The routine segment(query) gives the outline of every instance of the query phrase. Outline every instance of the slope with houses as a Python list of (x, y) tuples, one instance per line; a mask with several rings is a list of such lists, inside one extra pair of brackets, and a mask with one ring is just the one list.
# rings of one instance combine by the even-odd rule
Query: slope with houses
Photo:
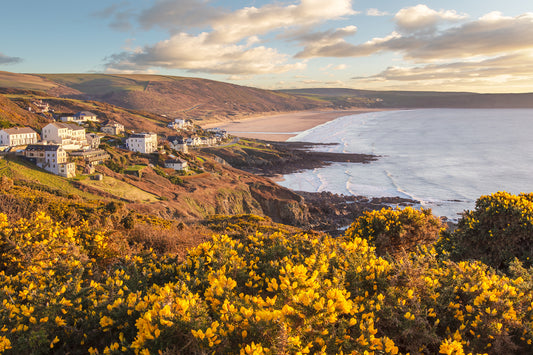
[[(192, 121), (176, 119), (167, 126), (178, 134), (159, 138), (156, 133), (148, 132), (126, 132), (124, 125), (118, 122), (110, 120), (102, 124), (97, 115), (89, 111), (82, 111), (75, 114), (57, 116), (57, 120), (42, 127), (40, 134), (33, 127), (19, 127), (5, 128), (0, 131), (0, 150), (6, 152), (14, 152), (24, 157), (37, 166), (51, 173), (68, 178), (76, 176), (77, 167), (75, 162), (81, 159), (84, 163), (81, 172), (88, 175), (95, 171), (95, 166), (110, 158), (109, 154), (104, 150), (100, 148), (101, 139), (105, 138), (119, 143), (116, 147), (143, 154), (158, 153), (159, 149), (165, 153), (165, 146), (171, 150), (187, 154), (189, 147), (214, 146), (228, 139), (228, 134), (223, 130), (217, 129), (205, 131), (193, 126)], [(187, 161), (174, 155), (164, 156), (164, 167), (178, 171), (186, 171), (188, 167)], [(39, 101), (40, 105), (50, 110), (47, 103)], [(86, 132), (89, 127), (93, 132)]]

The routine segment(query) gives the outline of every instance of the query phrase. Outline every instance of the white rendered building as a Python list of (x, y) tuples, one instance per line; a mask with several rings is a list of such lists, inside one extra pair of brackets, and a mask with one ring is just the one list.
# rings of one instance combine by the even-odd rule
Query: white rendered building
[(42, 129), (42, 140), (55, 143), (61, 145), (66, 150), (75, 150), (87, 145), (85, 128), (81, 127), (76, 124), (54, 122), (49, 124)]
[(127, 149), (133, 151), (145, 154), (148, 154), (157, 151), (157, 134), (153, 133), (136, 133), (138, 134), (133, 134), (129, 136), (126, 140), (126, 145)]
[(43, 145), (33, 144), (27, 146), (24, 152), (25, 157), (35, 162), (37, 166), (46, 170), (54, 174), (69, 178), (75, 176), (75, 164), (72, 162), (68, 162), (68, 157), (66, 151), (59, 145)]
[(0, 145), (7, 146), (14, 146), (32, 144), (36, 143), (38, 139), (37, 134), (34, 130), (28, 127), (16, 127), (12, 128), (2, 129), (0, 132)]

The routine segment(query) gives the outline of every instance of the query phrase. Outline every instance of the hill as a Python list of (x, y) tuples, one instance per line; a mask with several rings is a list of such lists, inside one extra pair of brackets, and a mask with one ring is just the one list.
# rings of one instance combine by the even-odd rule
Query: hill
[(126, 109), (143, 111), (172, 118), (189, 118), (202, 121), (226, 120), (230, 117), (238, 117), (267, 112), (278, 112), (310, 109), (324, 106), (324, 103), (279, 92), (265, 90), (203, 79), (155, 75), (118, 75), (96, 74), (19, 74), (0, 72), (0, 87), (43, 91), (50, 95), (63, 98), (98, 101), (122, 107)]
[(330, 89), (326, 88), (314, 88), (308, 89), (280, 90), (288, 94), (330, 103), (336, 107), (351, 107), (356, 106), (382, 108), (533, 108), (533, 93), (517, 94), (482, 94), (466, 92), (442, 92), (420, 91), (376, 91), (335, 88)]
[[(0, 126), (5, 127), (9, 127), (17, 125), (23, 126), (27, 126), (40, 127), (44, 126), (48, 121), (45, 117), (36, 114), (22, 108), (7, 97), (3, 95), (0, 95)], [(26, 103), (30, 104), (29, 101)]]

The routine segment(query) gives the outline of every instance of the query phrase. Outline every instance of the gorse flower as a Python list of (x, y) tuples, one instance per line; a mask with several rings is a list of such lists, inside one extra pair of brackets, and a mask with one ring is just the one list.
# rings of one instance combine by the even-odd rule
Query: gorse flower
[[(66, 228), (41, 213), (30, 219), (11, 223), (0, 213), (0, 347), (0, 353), (77, 352), (99, 354), (176, 352), (193, 354), (212, 353), (273, 354), (388, 354), (413, 353), (431, 354), (500, 353), (520, 354), (533, 352), (533, 286), (533, 272), (515, 267), (520, 276), (504, 276), (475, 261), (452, 262), (442, 258), (430, 247), (396, 259), (384, 259), (376, 255), (372, 240), (349, 234), (346, 238), (279, 232), (235, 236), (219, 235), (189, 251), (185, 260), (180, 263), (175, 255), (159, 255), (148, 249), (129, 255), (113, 254), (113, 241), (104, 234), (92, 231), (85, 225)], [(371, 217), (394, 229), (401, 211), (391, 215), (375, 213)], [(410, 216), (418, 214), (408, 210)]]

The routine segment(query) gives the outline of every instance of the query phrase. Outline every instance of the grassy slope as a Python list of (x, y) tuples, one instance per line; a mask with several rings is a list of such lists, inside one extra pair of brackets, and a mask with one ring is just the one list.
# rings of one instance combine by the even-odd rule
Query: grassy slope
[(88, 179), (84, 179), (80, 181), (82, 184), (90, 186), (106, 192), (115, 196), (128, 200), (138, 202), (154, 202), (158, 201), (158, 197), (155, 195), (144, 191), (132, 185), (109, 176), (105, 176), (103, 181), (97, 181)]
[(0, 175), (9, 177), (17, 180), (20, 179), (34, 182), (54, 190), (60, 191), (66, 194), (74, 194), (88, 200), (93, 200), (100, 199), (100, 196), (87, 192), (81, 190), (75, 187), (68, 179), (55, 175), (49, 173), (36, 167), (37, 166), (18, 158), (7, 160), (4, 159), (0, 160)]

